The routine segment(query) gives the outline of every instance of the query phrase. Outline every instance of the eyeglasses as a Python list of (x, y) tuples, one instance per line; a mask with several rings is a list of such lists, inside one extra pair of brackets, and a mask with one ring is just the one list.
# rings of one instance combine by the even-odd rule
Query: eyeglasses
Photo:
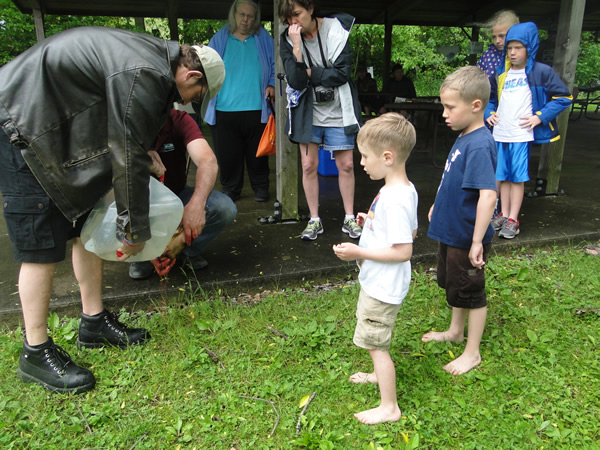
[(241, 19), (245, 19), (249, 21), (254, 21), (256, 16), (254, 14), (236, 13)]

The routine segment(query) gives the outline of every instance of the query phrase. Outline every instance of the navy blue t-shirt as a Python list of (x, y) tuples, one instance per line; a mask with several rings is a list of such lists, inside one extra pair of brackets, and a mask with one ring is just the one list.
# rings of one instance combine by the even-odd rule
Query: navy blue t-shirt
[[(465, 249), (470, 249), (474, 231), (476, 212), (480, 189), (496, 190), (495, 174), (497, 161), (496, 146), (492, 135), (484, 126), (464, 135), (458, 137), (449, 154), (434, 204), (434, 208), (428, 231), (428, 237), (453, 247)], [(493, 228), (489, 226), (483, 240), (484, 245), (490, 243), (494, 233)]]

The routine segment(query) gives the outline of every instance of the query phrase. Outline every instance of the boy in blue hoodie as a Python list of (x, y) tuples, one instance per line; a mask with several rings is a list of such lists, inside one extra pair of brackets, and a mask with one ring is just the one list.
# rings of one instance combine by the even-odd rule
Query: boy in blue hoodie
[(528, 165), (531, 144), (554, 142), (560, 138), (555, 118), (571, 105), (572, 97), (566, 86), (550, 66), (535, 61), (539, 40), (537, 27), (533, 22), (513, 25), (506, 34), (504, 53), (505, 64), (496, 68), (494, 76), (490, 77), (491, 95), (485, 114), (486, 123), (493, 128), (493, 137), (496, 142), (498, 158), (496, 176), (500, 189), (501, 212), (492, 222), (493, 228), (499, 232), (499, 236), (510, 240), (520, 233), (518, 217), (524, 194), (524, 183), (529, 180)]

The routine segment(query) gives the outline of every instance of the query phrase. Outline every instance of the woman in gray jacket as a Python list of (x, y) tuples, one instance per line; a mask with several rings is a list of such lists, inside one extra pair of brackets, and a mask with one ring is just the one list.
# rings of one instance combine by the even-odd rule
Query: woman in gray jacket
[(285, 0), (280, 4), (279, 14), (281, 21), (289, 25), (280, 36), (280, 52), (286, 74), (288, 85), (291, 89), (288, 93), (288, 105), (289, 111), (288, 136), (291, 141), (299, 143), (302, 162), (302, 182), (311, 218), (301, 237), (306, 240), (314, 240), (324, 231), (318, 211), (319, 202), (318, 167), (318, 151), (321, 144), (324, 150), (333, 151), (339, 174), (339, 186), (345, 212), (342, 230), (354, 239), (360, 238), (361, 230), (354, 219), (354, 183), (353, 151), (360, 122), (360, 105), (351, 76), (352, 59), (348, 39), (355, 18), (343, 13), (328, 17), (316, 17), (314, 0)]

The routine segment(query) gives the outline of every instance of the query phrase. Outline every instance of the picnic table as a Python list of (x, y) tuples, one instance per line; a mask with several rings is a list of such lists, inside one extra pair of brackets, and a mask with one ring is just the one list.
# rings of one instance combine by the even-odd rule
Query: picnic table
[[(569, 119), (573, 121), (579, 119), (582, 115), (586, 118), (593, 120), (600, 120), (600, 114), (597, 114), (600, 107), (600, 85), (592, 87), (586, 87), (576, 88), (578, 91), (572, 104)], [(593, 110), (589, 107), (595, 107)]]
[(425, 128), (426, 132), (425, 139), (425, 148), (428, 149), (430, 136), (433, 136), (433, 142), (430, 151), (431, 160), (434, 166), (438, 168), (443, 168), (436, 162), (436, 153), (438, 142), (438, 127), (445, 124), (439, 121), (443, 111), (443, 106), (440, 101), (439, 97), (419, 97), (411, 99), (406, 99), (397, 97), (395, 103), (388, 103), (384, 105), (386, 110), (399, 112), (404, 111), (419, 111), (426, 112), (427, 120)]

